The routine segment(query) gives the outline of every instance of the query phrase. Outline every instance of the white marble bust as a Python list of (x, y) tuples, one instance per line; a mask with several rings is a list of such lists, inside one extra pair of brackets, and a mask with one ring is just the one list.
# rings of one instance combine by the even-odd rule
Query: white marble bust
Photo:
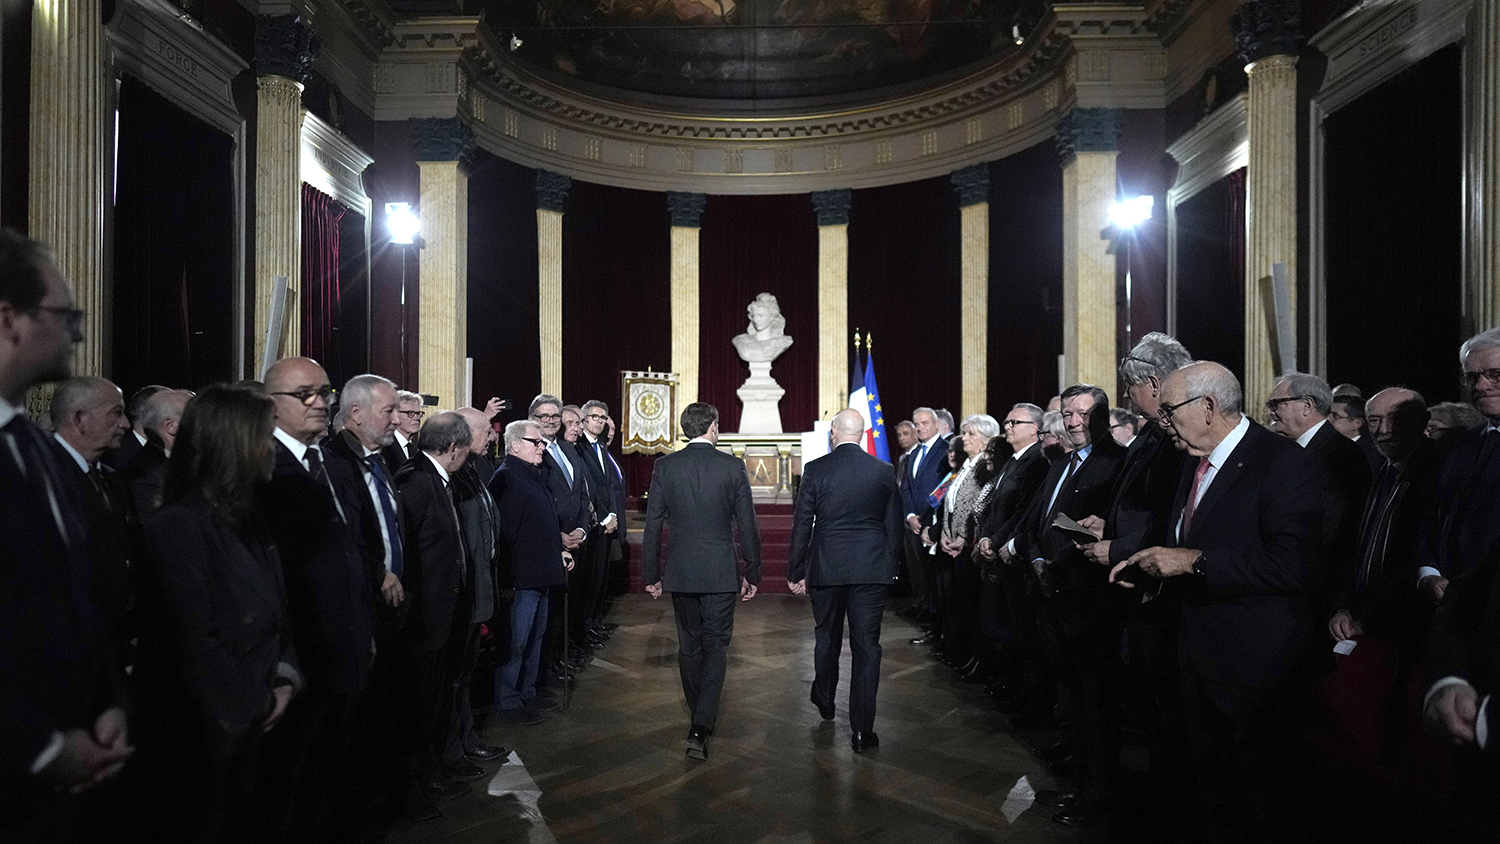
[(741, 359), (751, 363), (768, 363), (775, 360), (793, 343), (793, 338), (784, 334), (785, 318), (781, 313), (776, 297), (769, 293), (761, 293), (749, 305), (747, 309), (750, 321), (745, 333), (735, 336), (732, 341)]

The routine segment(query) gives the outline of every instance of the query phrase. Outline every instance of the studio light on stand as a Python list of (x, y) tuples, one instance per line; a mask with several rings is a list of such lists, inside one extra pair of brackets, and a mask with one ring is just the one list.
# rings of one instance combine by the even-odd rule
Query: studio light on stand
[(402, 250), (401, 267), (400, 309), (401, 313), (400, 340), (402, 379), (403, 384), (409, 383), (406, 328), (407, 320), (407, 265), (409, 261), (408, 248), (415, 243), (420, 229), (420, 221), (408, 202), (388, 202), (385, 206), (387, 228), (391, 243), (400, 245)]
[(1123, 248), (1125, 260), (1125, 284), (1124, 297), (1126, 348), (1133, 347), (1132, 303), (1133, 295), (1133, 285), (1131, 269), (1131, 246), (1139, 226), (1152, 218), (1154, 197), (1150, 195), (1119, 199), (1109, 207), (1108, 215), (1112, 228), (1110, 253)]

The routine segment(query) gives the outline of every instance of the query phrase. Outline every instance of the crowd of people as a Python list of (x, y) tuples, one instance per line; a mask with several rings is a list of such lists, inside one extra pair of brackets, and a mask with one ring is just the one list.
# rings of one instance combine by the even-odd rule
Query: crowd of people
[[(1058, 779), (1034, 797), (1063, 825), (1090, 826), (1128, 819), (1160, 841), (1296, 840), (1360, 783), (1398, 783), (1449, 814), (1445, 822), (1493, 837), (1500, 831), (1489, 700), (1500, 650), (1500, 598), (1491, 594), (1500, 557), (1500, 465), (1492, 453), (1500, 429), (1500, 329), (1471, 337), (1457, 353), (1471, 402), (1432, 405), (1415, 391), (1392, 385), (1370, 395), (1302, 372), (1279, 376), (1264, 408), (1245, 408), (1240, 380), (1217, 362), (1198, 362), (1176, 339), (1160, 333), (1147, 334), (1119, 363), (1126, 407), (1112, 407), (1103, 388), (1071, 385), (1045, 407), (1018, 402), (1003, 417), (971, 415), (954, 428), (948, 412), (922, 407), (898, 427), (897, 473), (907, 524), (905, 559), (914, 600), (902, 613), (925, 631), (914, 640), (983, 691), (1019, 731), (1050, 737), (1031, 750)], [(1123, 781), (1122, 734), (1141, 734), (1150, 764), (1146, 782)], [(1334, 786), (1315, 785), (1311, 770), (1335, 771)]]
[[(397, 821), (426, 821), (506, 761), (511, 751), (482, 741), (472, 706), (490, 694), (489, 719), (518, 727), (538, 724), (564, 704), (590, 654), (608, 641), (614, 626), (605, 621), (609, 564), (623, 555), (624, 476), (608, 449), (615, 428), (605, 403), (573, 406), (543, 394), (500, 435), (493, 420), (505, 403), (425, 415), (422, 397), (376, 375), (358, 375), (335, 389), (320, 364), (303, 356), (279, 360), (256, 382), (210, 385), (197, 393), (151, 385), (129, 397), (103, 377), (70, 377), (70, 359), (83, 322), (68, 284), (42, 246), (6, 230), (0, 233), (0, 562), (0, 700), (5, 720), (0, 835), (5, 840), (69, 841), (106, 833), (124, 840), (330, 842), (378, 837)], [(38, 426), (21, 409), (28, 388), (55, 381), (48, 417)]]

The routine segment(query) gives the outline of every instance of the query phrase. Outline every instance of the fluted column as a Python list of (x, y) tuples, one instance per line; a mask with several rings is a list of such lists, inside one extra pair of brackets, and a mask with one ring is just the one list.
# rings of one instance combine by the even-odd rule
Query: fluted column
[(460, 118), (411, 119), (420, 175), (420, 206), (422, 246), (419, 259), (418, 391), (438, 397), (438, 409), (455, 409), (464, 405), (465, 365), (467, 342), (467, 174), (464, 169), (474, 146), (473, 132)]
[(700, 286), (699, 231), (707, 196), (701, 193), (669, 192), (667, 198), (671, 230), (671, 369), (678, 374), (677, 408), (672, 409), (675, 415), (686, 405), (698, 401), (700, 340)]
[(1122, 114), (1120, 109), (1076, 108), (1059, 123), (1058, 142), (1063, 157), (1064, 237), (1064, 374), (1062, 388), (1074, 383), (1089, 383), (1105, 388), (1116, 401), (1116, 319), (1115, 262), (1101, 233), (1109, 226), (1108, 210), (1116, 197), (1116, 160)]
[(538, 237), (539, 297), (539, 331), (541, 374), (541, 392), (561, 397), (563, 393), (562, 372), (562, 261), (562, 226), (565, 203), (572, 184), (569, 176), (538, 169), (536, 180)]
[(1292, 349), (1296, 349), (1297, 311), (1297, 79), (1295, 54), (1299, 46), (1300, 4), (1297, 0), (1246, 0), (1232, 18), (1249, 82), (1247, 111), (1249, 142), (1246, 189), (1245, 322), (1245, 370), (1243, 377), (1246, 408), (1256, 409), (1268, 398), (1279, 369), (1271, 266), (1278, 261), (1286, 265)]
[(988, 293), (989, 279), (989, 170), (987, 164), (981, 163), (954, 172), (950, 177), (960, 204), (961, 290), (961, 409), (964, 416), (987, 412)]
[(1500, 133), (1495, 132), (1500, 116), (1500, 4), (1493, 0), (1474, 0), (1469, 13), (1465, 46), (1467, 99), (1465, 140), (1467, 189), (1464, 193), (1466, 230), (1465, 291), (1465, 335), (1500, 325)]
[(848, 405), (849, 364), (846, 338), (848, 334), (848, 226), (852, 189), (838, 189), (811, 193), (811, 199), (819, 229), (819, 277), (818, 296), (819, 318), (818, 409), (820, 418), (828, 419)]
[(303, 115), (300, 98), (319, 45), (310, 27), (294, 14), (257, 19), (255, 65), (258, 78), (255, 166), (254, 349), (253, 368), (259, 376), (274, 294), (274, 277), (286, 276), (290, 290), (284, 305), (280, 342), (275, 358), (298, 354), (301, 336), (300, 277), (301, 261), (300, 234), (301, 211), (300, 188), (301, 130)]
[(85, 310), (84, 339), (75, 349), (74, 370), (76, 374), (105, 374), (108, 316), (103, 274), (104, 128), (103, 69), (103, 41), (100, 0), (35, 0), (32, 13), (29, 160), (29, 235), (51, 246), (59, 269), (72, 283), (77, 306)]

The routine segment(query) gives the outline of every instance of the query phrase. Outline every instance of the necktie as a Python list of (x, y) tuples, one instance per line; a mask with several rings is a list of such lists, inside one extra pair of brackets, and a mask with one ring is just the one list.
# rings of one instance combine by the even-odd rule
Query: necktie
[(114, 507), (104, 482), (102, 473), (97, 465), (91, 465), (87, 475), (93, 489), (106, 513), (113, 515)]
[(408, 460), (411, 460), (415, 459), (417, 449), (414, 441), (409, 440), (405, 446), (405, 450)]
[(593, 443), (596, 456), (600, 464), (601, 470), (607, 472), (607, 468), (605, 461), (601, 444), (597, 441)]
[(1387, 462), (1380, 470), (1370, 502), (1370, 508), (1361, 531), (1361, 552), (1357, 571), (1355, 588), (1356, 594), (1363, 594), (1368, 587), (1370, 580), (1378, 573), (1389, 530), (1392, 507), (1396, 495), (1400, 472), (1394, 464)]
[(63, 488), (51, 464), (46, 458), (34, 428), (19, 414), (4, 429), (11, 437), (16, 447), (22, 474), (34, 482), (39, 482), (64, 545), (71, 546), (74, 542), (63, 514), (63, 506), (60, 495)]
[(1211, 464), (1207, 455), (1200, 459), (1200, 463), (1195, 471), (1194, 480), (1182, 513), (1182, 521), (1179, 539), (1185, 541), (1190, 529), (1193, 516), (1196, 509), (1200, 488)]
[(550, 449), (552, 453), (554, 460), (559, 465), (563, 472), (570, 488), (573, 486), (574, 481), (570, 463), (563, 455), (560, 446), (557, 441), (553, 441), (550, 445)]
[(322, 461), (320, 450), (316, 447), (309, 447), (304, 453), (304, 457), (308, 470), (316, 484), (326, 492), (338, 515), (341, 522), (348, 523), (341, 504), (328, 478), (326, 468)]
[(1081, 462), (1079, 458), (1079, 452), (1075, 450), (1071, 454), (1068, 466), (1062, 478), (1054, 489), (1048, 508), (1048, 519), (1050, 520), (1055, 510), (1056, 504), (1061, 492), (1065, 487)]
[(924, 458), (928, 448), (927, 444), (923, 443), (921, 445), (916, 458), (912, 464), (912, 475), (914, 479), (920, 467), (921, 463)]
[(375, 479), (379, 502), (385, 520), (387, 535), (391, 550), (390, 571), (398, 577), (402, 577), (404, 556), (402, 548), (396, 511), (384, 465), (379, 454), (366, 456), (365, 461)]

